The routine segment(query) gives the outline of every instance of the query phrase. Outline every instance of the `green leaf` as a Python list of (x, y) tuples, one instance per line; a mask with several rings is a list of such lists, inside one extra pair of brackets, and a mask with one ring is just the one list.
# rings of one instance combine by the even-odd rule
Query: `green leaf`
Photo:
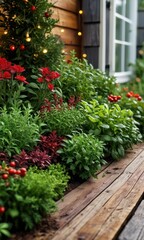
[(17, 217), (19, 215), (19, 211), (16, 209), (10, 209), (9, 212), (10, 216), (13, 218)]
[(102, 124), (102, 128), (109, 129), (110, 127), (110, 126), (106, 124)]

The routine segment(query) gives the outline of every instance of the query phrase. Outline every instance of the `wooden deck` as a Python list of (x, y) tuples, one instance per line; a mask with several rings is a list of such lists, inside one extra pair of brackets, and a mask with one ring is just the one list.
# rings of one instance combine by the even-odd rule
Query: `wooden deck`
[[(144, 187), (144, 143), (132, 147), (134, 148), (128, 151), (125, 157), (118, 161), (112, 163), (105, 167), (98, 175), (97, 179), (90, 179), (66, 195), (63, 200), (58, 202), (58, 211), (54, 215), (60, 227), (55, 233), (52, 240), (110, 240), (114, 239), (121, 240), (136, 240), (140, 238), (126, 238), (123, 232), (120, 236), (121, 231), (133, 214), (143, 199)], [(144, 239), (144, 236), (139, 239)]]

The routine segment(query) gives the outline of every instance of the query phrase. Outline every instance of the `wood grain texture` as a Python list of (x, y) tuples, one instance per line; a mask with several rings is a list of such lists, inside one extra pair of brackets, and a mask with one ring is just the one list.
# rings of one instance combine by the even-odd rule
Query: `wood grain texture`
[(68, 11), (77, 12), (79, 5), (79, 1), (77, 0), (51, 0), (51, 1), (55, 6), (55, 7), (64, 9)]
[(54, 10), (54, 14), (53, 12), (52, 16), (54, 19), (58, 19), (59, 20), (57, 24), (57, 26), (65, 27), (73, 29), (78, 29), (78, 18), (77, 14), (67, 11), (61, 9), (55, 8)]
[[(144, 199), (140, 204), (136, 210), (134, 214), (126, 225), (125, 227), (121, 233), (118, 238), (118, 240), (127, 240), (136, 239), (134, 240), (143, 239), (144, 237), (144, 230), (143, 232), (144, 226)], [(143, 238), (140, 237), (142, 236)]]
[[(130, 192), (134, 185), (138, 176), (141, 176), (144, 166), (142, 165), (144, 157), (143, 149), (144, 145), (138, 146), (140, 147), (129, 151), (126, 157), (119, 161), (113, 163), (105, 169), (98, 175), (98, 179), (94, 180), (91, 179), (83, 184), (73, 191), (66, 196), (63, 201), (58, 203), (59, 209), (55, 216), (56, 216), (62, 229), (58, 230), (53, 240), (57, 240), (59, 239), (63, 240), (84, 239), (88, 240), (87, 236), (83, 236), (83, 231), (89, 235), (89, 230), (90, 228), (90, 236), (95, 237), (95, 226), (92, 220), (93, 218), (97, 222), (95, 216), (99, 216), (99, 212), (103, 210), (105, 216), (104, 206), (109, 202), (113, 207), (113, 211), (119, 204), (123, 198), (122, 193), (125, 194)], [(138, 194), (138, 199), (134, 198), (136, 203), (140, 197), (141, 193), (140, 191)], [(90, 226), (86, 224), (91, 222), (93, 227), (88, 228)], [(100, 229), (103, 224), (101, 221), (102, 220), (100, 217)], [(111, 207), (107, 207), (109, 213)], [(114, 202), (117, 201), (117, 203)]]

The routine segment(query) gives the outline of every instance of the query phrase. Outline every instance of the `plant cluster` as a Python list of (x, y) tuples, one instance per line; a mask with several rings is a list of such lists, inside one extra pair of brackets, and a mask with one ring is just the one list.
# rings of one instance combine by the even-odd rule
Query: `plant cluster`
[(92, 64), (88, 64), (88, 61), (84, 59), (80, 60), (76, 57), (74, 52), (72, 52), (71, 55), (71, 61), (65, 62), (67, 61), (62, 61), (59, 67), (58, 66), (58, 70), (61, 74), (60, 81), (60, 87), (61, 87), (64, 99), (68, 99), (71, 96), (79, 97), (84, 100), (90, 100), (97, 95), (106, 96), (112, 92), (115, 88), (115, 79), (116, 78), (107, 76), (107, 75), (99, 70), (93, 68)]
[(66, 189), (69, 178), (64, 169), (61, 165), (51, 165), (49, 169), (43, 171), (36, 168), (30, 168), (26, 174), (26, 168), (16, 169), (13, 162), (11, 162), (12, 167), (3, 163), (0, 169), (0, 189), (1, 187), (0, 196), (0, 219), (1, 223), (0, 228), (0, 235), (3, 236), (4, 235), (9, 236), (11, 231), (22, 229), (25, 230), (32, 229), (42, 218), (45, 214), (49, 214), (54, 211), (55, 211), (56, 207), (55, 201), (63, 195), (65, 189)]
[(78, 134), (70, 135), (68, 139), (64, 140), (64, 143), (62, 144), (63, 148), (57, 151), (59, 152), (62, 159), (62, 161), (73, 175), (78, 177), (82, 179), (87, 179), (91, 176), (95, 176), (97, 171), (102, 167), (100, 166), (106, 162), (103, 159), (103, 142), (94, 137), (92, 134), (80, 133)]
[(51, 163), (57, 163), (59, 155), (57, 151), (61, 146), (63, 141), (63, 137), (59, 137), (55, 131), (46, 136), (42, 135), (41, 134), (40, 140), (38, 144), (32, 151), (28, 152), (27, 152), (24, 150), (22, 150), (20, 154), (14, 155), (13, 158), (19, 167), (24, 167), (28, 168), (31, 166), (36, 166), (40, 169), (45, 169), (49, 167)]
[(20, 153), (22, 149), (30, 150), (31, 149), (35, 146), (36, 146), (39, 140), (41, 133), (42, 124), (38, 115), (36, 114), (34, 115), (32, 109), (30, 105), (26, 106), (28, 107), (24, 106), (23, 109), (16, 106), (14, 106), (9, 110), (5, 107), (3, 107), (0, 111), (0, 120), (1, 124), (0, 129), (0, 151), (4, 151), (5, 152), (10, 156), (16, 153)]
[(87, 119), (86, 123), (85, 128), (88, 132), (94, 134), (97, 138), (105, 143), (105, 157), (108, 156), (113, 158), (114, 159), (118, 159), (124, 156), (125, 152), (125, 150), (129, 148), (134, 144), (140, 141), (141, 137), (141, 135), (136, 125), (136, 123), (133, 117), (133, 113), (131, 110), (125, 109), (121, 109), (119, 105), (117, 104), (113, 104), (115, 105), (109, 107), (109, 105), (108, 104), (104, 104), (100, 105), (97, 100), (93, 100), (89, 103), (84, 101), (82, 103), (82, 110), (84, 113)]

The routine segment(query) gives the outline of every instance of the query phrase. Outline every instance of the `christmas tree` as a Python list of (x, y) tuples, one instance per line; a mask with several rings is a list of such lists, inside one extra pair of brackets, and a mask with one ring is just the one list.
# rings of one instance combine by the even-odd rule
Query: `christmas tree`
[(53, 8), (53, 4), (47, 0), (2, 0), (0, 3), (0, 26), (3, 30), (3, 33), (0, 37), (0, 55), (10, 61), (14, 63), (22, 65), (26, 70), (29, 76), (35, 68), (48, 66), (53, 70), (61, 57), (61, 53), (63, 45), (59, 37), (51, 33), (51, 32), (58, 20), (52, 19)]

